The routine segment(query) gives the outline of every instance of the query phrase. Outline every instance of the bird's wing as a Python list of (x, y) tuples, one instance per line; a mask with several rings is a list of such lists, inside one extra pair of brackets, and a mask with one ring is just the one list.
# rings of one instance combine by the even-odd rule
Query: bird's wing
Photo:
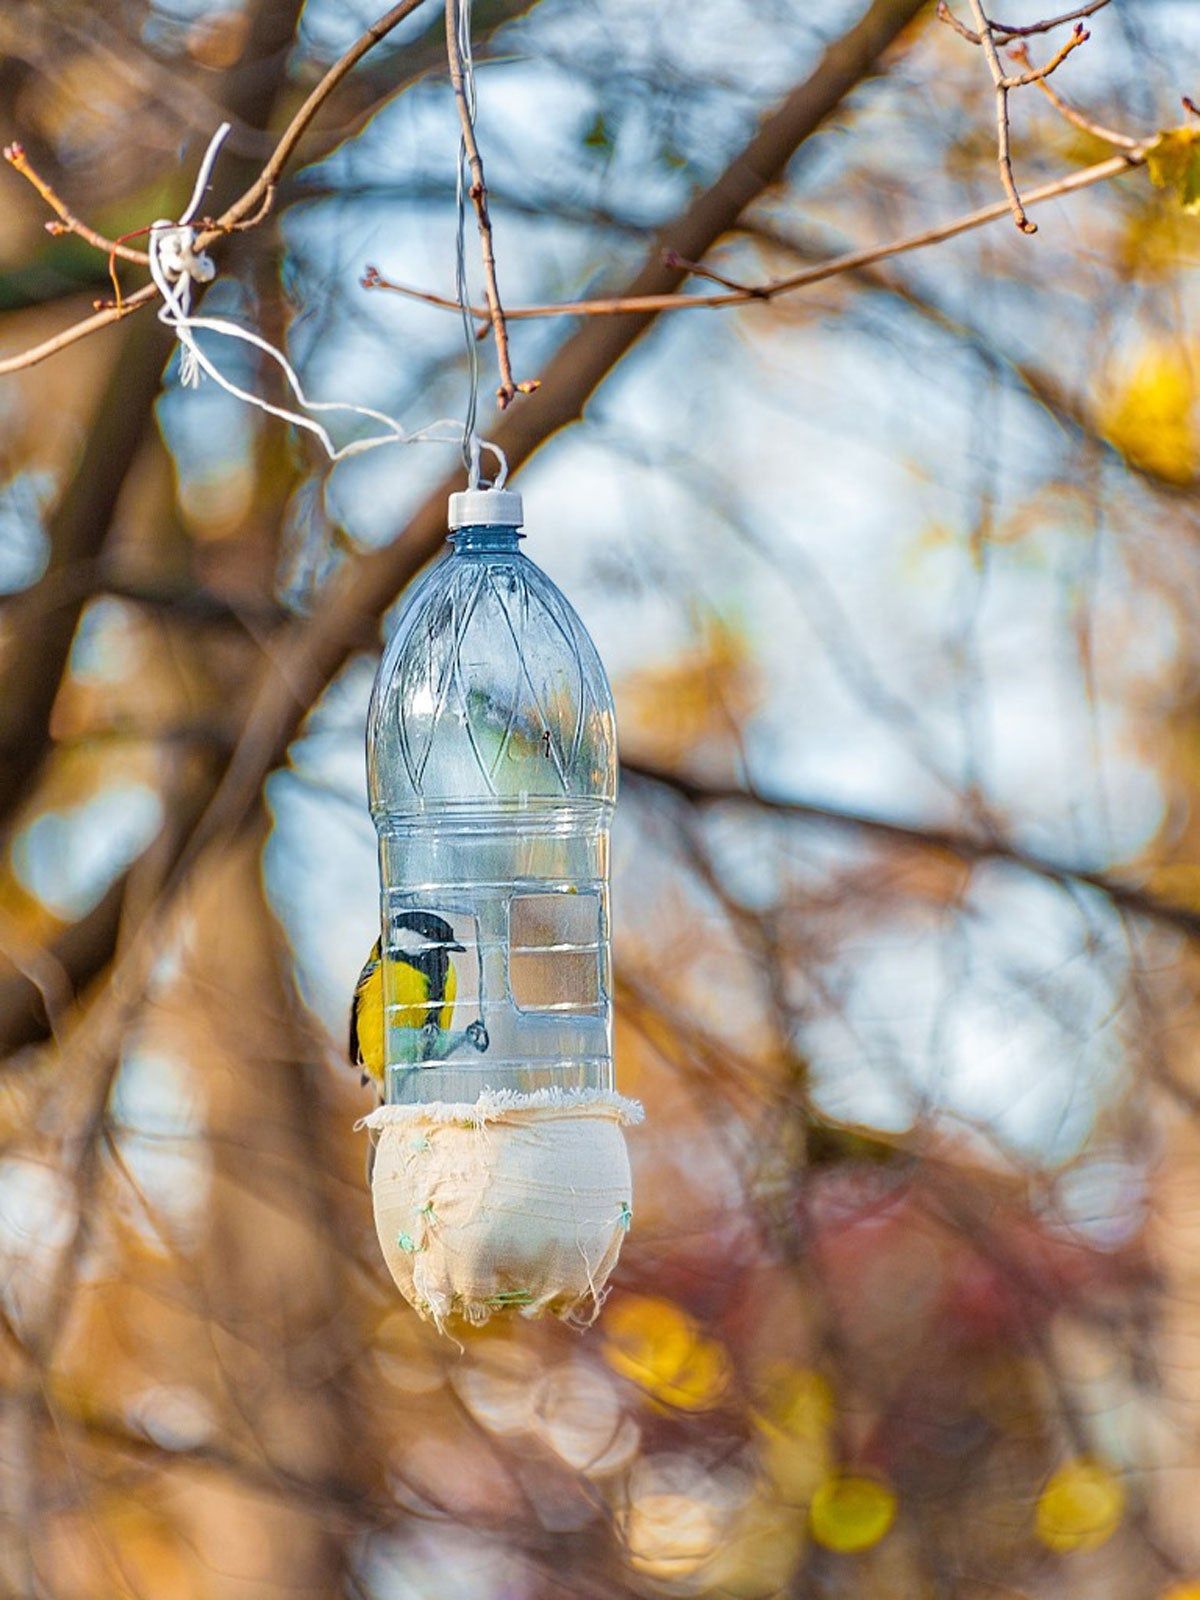
[(382, 972), (380, 961), (373, 955), (364, 967), (355, 988), (349, 1023), (349, 1060), (381, 1087), (384, 1074), (384, 1022)]

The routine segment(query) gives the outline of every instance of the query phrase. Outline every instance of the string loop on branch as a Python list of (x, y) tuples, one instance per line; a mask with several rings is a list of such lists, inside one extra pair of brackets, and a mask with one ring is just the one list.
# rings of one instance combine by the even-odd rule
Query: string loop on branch
[[(390, 443), (458, 443), (462, 425), (451, 419), (442, 418), (413, 430), (405, 429), (397, 420), (374, 408), (347, 401), (320, 401), (309, 398), (287, 356), (259, 334), (227, 319), (191, 315), (192, 284), (209, 284), (216, 278), (216, 267), (210, 256), (196, 248), (197, 232), (191, 225), (209, 183), (213, 166), (231, 125), (224, 123), (216, 130), (205, 154), (189, 204), (178, 220), (157, 219), (149, 229), (149, 269), (162, 301), (158, 319), (173, 332), (181, 348), (181, 383), (196, 388), (204, 374), (234, 397), (314, 435), (332, 463)], [(276, 405), (231, 381), (202, 349), (196, 338), (197, 331), (206, 331), (249, 344), (273, 361), (282, 373), (299, 410)], [(385, 430), (338, 446), (315, 414), (349, 413), (379, 423)], [(507, 477), (507, 458), (496, 443), (476, 437), (474, 447), (476, 463), (481, 449), (489, 450), (498, 463), (495, 487), (503, 487)]]

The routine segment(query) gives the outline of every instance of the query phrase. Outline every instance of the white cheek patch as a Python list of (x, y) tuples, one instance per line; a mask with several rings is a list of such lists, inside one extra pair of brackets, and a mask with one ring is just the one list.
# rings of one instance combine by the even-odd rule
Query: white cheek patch
[(405, 927), (399, 927), (393, 931), (393, 948), (405, 954), (416, 954), (428, 947), (428, 942), (415, 930)]

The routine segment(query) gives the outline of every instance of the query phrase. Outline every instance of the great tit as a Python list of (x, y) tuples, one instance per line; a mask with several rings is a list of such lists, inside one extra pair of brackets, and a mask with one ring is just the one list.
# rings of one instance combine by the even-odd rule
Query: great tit
[[(403, 1061), (414, 1066), (443, 1059), (465, 1041), (482, 1054), (488, 1047), (488, 1035), (482, 1020), (475, 1020), (457, 1035), (451, 1030), (459, 978), (450, 953), (464, 951), (447, 920), (429, 911), (406, 911), (393, 920), (390, 952), (393, 1046)], [(362, 1074), (362, 1084), (372, 1083), (384, 1099), (386, 1052), (381, 944), (377, 939), (355, 986), (349, 1024), (349, 1058)]]

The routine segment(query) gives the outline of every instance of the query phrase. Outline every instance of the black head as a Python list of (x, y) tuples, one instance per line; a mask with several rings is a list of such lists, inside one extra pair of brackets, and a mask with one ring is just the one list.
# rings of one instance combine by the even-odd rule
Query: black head
[(394, 927), (397, 931), (404, 930), (416, 936), (422, 943), (452, 951), (463, 951), (465, 947), (454, 940), (454, 931), (447, 921), (435, 913), (423, 911), (407, 911), (399, 914), (394, 921)]

